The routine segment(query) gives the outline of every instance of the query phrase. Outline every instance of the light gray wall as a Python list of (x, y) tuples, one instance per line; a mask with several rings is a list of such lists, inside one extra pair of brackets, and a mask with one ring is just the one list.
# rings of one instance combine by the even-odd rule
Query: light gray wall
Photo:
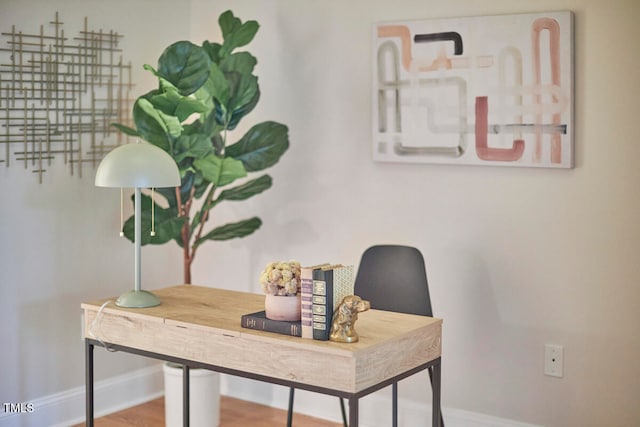
[[(119, 190), (93, 187), (95, 170), (85, 166), (84, 178), (69, 176), (69, 170), (59, 155), (45, 174), (43, 184), (38, 184), (37, 175), (15, 162), (8, 168), (0, 162), (0, 285), (0, 402), (24, 402), (82, 385), (84, 376), (83, 345), (81, 341), (80, 302), (110, 295), (117, 295), (133, 286), (133, 245), (119, 237)], [(109, 1), (33, 0), (1, 0), (0, 29), (9, 33), (12, 25), (24, 33), (39, 34), (41, 24), (45, 24), (46, 34), (51, 34), (49, 23), (58, 11), (67, 37), (74, 37), (82, 28), (85, 15), (92, 30), (114, 30), (123, 35), (124, 61), (132, 60), (135, 92), (141, 94), (152, 88), (155, 82), (142, 68), (143, 63), (155, 64), (163, 48), (175, 40), (188, 37), (190, 15), (188, 9), (168, 0)], [(177, 282), (181, 276), (178, 268), (155, 269), (157, 263), (167, 265), (177, 251), (168, 247), (144, 249), (144, 278), (150, 282), (164, 278)], [(130, 371), (148, 364), (144, 359), (96, 351), (96, 379), (102, 379)]]
[[(308, 264), (326, 260), (356, 264), (363, 249), (374, 243), (393, 242), (417, 245), (426, 257), (435, 313), (444, 318), (443, 405), (548, 426), (625, 426), (640, 423), (639, 384), (640, 326), (640, 262), (640, 203), (638, 195), (640, 147), (635, 126), (640, 86), (637, 81), (640, 1), (542, 0), (536, 2), (455, 0), (343, 1), (258, 0), (192, 1), (193, 38), (199, 41), (199, 23), (229, 7), (244, 19), (255, 18), (263, 25), (252, 48), (259, 60), (258, 69), (263, 95), (253, 119), (274, 118), (290, 125), (292, 149), (273, 171), (275, 187), (255, 200), (229, 208), (228, 215), (242, 217), (259, 210), (265, 225), (256, 236), (224, 246), (210, 245), (198, 256), (195, 282), (260, 291), (256, 280), (263, 265), (274, 258), (297, 258)], [(380, 21), (549, 11), (572, 10), (575, 14), (575, 115), (576, 169), (570, 170), (381, 164), (371, 161), (371, 24)], [(565, 349), (564, 379), (543, 376), (544, 343), (563, 344)], [(424, 397), (424, 377), (419, 377), (400, 388), (403, 399)]]
[[(640, 203), (637, 196), (639, 146), (636, 142), (636, 105), (640, 89), (637, 81), (640, 4), (634, 0), (542, 0), (535, 2), (452, 0), (441, 2), (418, 0), (323, 0), (192, 0), (190, 12), (170, 2), (128, 2), (126, 8), (109, 1), (100, 14), (111, 27), (121, 21), (124, 33), (145, 38), (145, 62), (153, 63), (163, 46), (189, 32), (192, 41), (218, 37), (215, 21), (220, 12), (230, 7), (242, 19), (257, 19), (262, 27), (250, 49), (258, 56), (262, 99), (245, 126), (270, 118), (289, 124), (292, 148), (272, 171), (274, 188), (247, 202), (218, 207), (213, 218), (219, 223), (258, 214), (265, 223), (258, 233), (246, 239), (203, 246), (194, 267), (194, 283), (259, 292), (258, 273), (270, 260), (296, 258), (307, 264), (328, 260), (356, 264), (362, 251), (371, 244), (385, 242), (416, 245), (425, 254), (436, 316), (444, 318), (443, 406), (550, 426), (635, 425), (640, 419), (638, 405), (640, 366), (639, 312)], [(576, 169), (568, 170), (381, 164), (371, 161), (370, 36), (372, 23), (379, 21), (547, 11), (572, 10), (575, 14), (575, 99)], [(79, 302), (85, 298), (116, 294), (128, 288), (131, 266), (131, 245), (117, 238), (118, 194), (92, 186), (91, 178), (80, 180), (52, 171), (51, 182), (39, 186), (27, 171), (0, 167), (1, 215), (0, 360), (3, 368), (0, 400), (30, 399), (82, 384), (82, 351), (79, 335)], [(143, 249), (143, 273), (151, 288), (177, 283), (181, 279), (179, 249), (168, 247)], [(542, 375), (544, 343), (562, 344), (565, 348), (565, 376), (561, 380)], [(38, 7), (46, 20), (58, 9), (68, 21), (103, 2), (43, 3)], [(110, 354), (100, 362), (102, 378), (139, 367), (144, 362)], [(21, 2), (2, 0), (2, 25), (31, 22)], [(409, 400), (423, 396), (424, 376), (403, 383), (400, 396)], [(152, 11), (155, 19), (168, 25), (134, 28), (140, 13)]]

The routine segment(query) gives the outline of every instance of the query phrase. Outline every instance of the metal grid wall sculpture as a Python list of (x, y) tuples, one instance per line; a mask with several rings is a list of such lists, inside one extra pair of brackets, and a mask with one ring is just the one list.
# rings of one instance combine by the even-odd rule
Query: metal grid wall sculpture
[(56, 11), (55, 20), (40, 26), (39, 34), (29, 34), (12, 27), (10, 32), (2, 32), (0, 43), (0, 160), (8, 167), (16, 163), (38, 175), (41, 184), (44, 173), (56, 157), (61, 157), (72, 175), (82, 177), (84, 164), (96, 167), (102, 157), (113, 148), (123, 142), (126, 137), (110, 126), (111, 122), (130, 123), (130, 119), (131, 63), (124, 64), (119, 43), (123, 36), (112, 30), (107, 31), (88, 29), (88, 18), (84, 17), (84, 28), (74, 38), (68, 38)]

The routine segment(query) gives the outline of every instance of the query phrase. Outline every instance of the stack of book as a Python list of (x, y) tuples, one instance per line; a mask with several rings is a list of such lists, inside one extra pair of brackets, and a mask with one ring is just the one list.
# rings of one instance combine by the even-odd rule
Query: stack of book
[(242, 315), (241, 320), (241, 326), (245, 328), (260, 330), (310, 339), (328, 340), (330, 332), (333, 313), (344, 297), (354, 293), (354, 270), (352, 266), (324, 264), (301, 268), (301, 320), (296, 322), (280, 321), (268, 319), (263, 311)]
[(354, 283), (353, 266), (332, 265), (313, 270), (312, 311), (313, 329), (311, 338), (319, 340), (328, 340), (329, 338), (333, 314), (335, 310), (345, 296), (354, 294)]

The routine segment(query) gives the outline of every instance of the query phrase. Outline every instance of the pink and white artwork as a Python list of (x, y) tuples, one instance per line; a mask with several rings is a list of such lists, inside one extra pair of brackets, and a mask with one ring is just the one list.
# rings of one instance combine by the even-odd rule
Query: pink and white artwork
[(573, 96), (572, 92), (573, 38), (571, 11), (543, 13), (378, 23), (373, 28), (373, 156), (376, 161), (573, 168)]

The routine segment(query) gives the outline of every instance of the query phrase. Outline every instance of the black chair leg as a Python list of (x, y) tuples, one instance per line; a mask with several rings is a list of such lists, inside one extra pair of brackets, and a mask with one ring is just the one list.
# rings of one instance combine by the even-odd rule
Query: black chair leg
[[(287, 419), (287, 427), (292, 427), (293, 408), (294, 400), (295, 388), (292, 387), (290, 388), (289, 401)], [(341, 411), (343, 422), (343, 427), (348, 427), (347, 415), (343, 398), (339, 398)]]
[(340, 404), (342, 417), (343, 421), (343, 425), (344, 427), (348, 427), (347, 417), (345, 408), (344, 399), (342, 398), (340, 398)]
[(289, 401), (287, 419), (287, 427), (292, 427), (293, 407), (294, 401), (294, 397), (295, 389), (292, 387), (290, 387)]
[[(431, 367), (427, 369), (429, 375), (431, 387), (432, 385), (432, 391), (433, 389), (433, 374), (432, 369)], [(445, 427), (442, 411), (442, 409), (440, 409), (440, 427)]]

